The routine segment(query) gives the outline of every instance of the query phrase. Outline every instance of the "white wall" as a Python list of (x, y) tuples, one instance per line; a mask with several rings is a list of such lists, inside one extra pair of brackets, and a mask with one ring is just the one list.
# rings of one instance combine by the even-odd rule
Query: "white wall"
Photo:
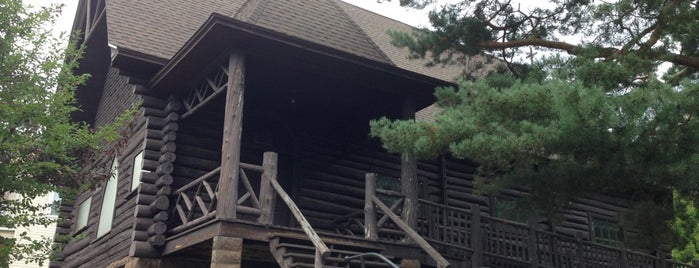
[[(14, 232), (10, 229), (0, 228), (0, 234), (8, 235), (13, 234), (14, 238), (18, 238), (22, 232), (27, 232), (28, 235), (32, 240), (49, 239), (53, 240), (56, 228), (56, 222), (49, 226), (38, 225), (40, 226), (33, 226), (26, 228), (19, 228), (14, 230)], [(10, 264), (9, 268), (31, 268), (48, 267), (49, 261), (48, 259), (44, 261), (43, 266), (40, 266), (36, 263), (32, 263), (26, 264), (25, 261), (18, 261)], [(34, 198), (33, 203), (37, 205), (42, 204), (51, 204), (54, 200), (54, 193), (50, 193), (40, 197)], [(50, 211), (46, 211), (47, 215)], [(48, 216), (51, 217), (58, 217), (56, 216)]]

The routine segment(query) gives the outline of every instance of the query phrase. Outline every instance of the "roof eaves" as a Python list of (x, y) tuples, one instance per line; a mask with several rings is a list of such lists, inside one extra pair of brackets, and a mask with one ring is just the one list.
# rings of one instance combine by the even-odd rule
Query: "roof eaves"
[(306, 40), (274, 31), (269, 29), (248, 23), (217, 13), (212, 13), (211, 15), (197, 31), (180, 49), (162, 69), (154, 75), (148, 84), (149, 88), (155, 89), (168, 75), (175, 68), (201, 43), (207, 38), (207, 34), (218, 27), (225, 27), (256, 36), (265, 39), (283, 43), (319, 54), (341, 59), (345, 61), (378, 70), (389, 72), (395, 75), (435, 85), (450, 85), (453, 83), (441, 79), (399, 68), (394, 65), (383, 62), (379, 62), (356, 55), (325, 46)]

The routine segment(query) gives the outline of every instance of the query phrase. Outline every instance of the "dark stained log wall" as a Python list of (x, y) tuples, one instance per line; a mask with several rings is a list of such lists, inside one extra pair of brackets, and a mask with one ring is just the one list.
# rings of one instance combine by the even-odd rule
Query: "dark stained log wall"
[[(82, 193), (75, 202), (69, 201), (72, 205), (72, 212), (66, 223), (60, 225), (59, 234), (66, 233), (73, 234), (71, 239), (65, 244), (59, 260), (51, 262), (51, 266), (70, 267), (104, 267), (113, 262), (127, 256), (132, 233), (132, 226), (134, 222), (133, 212), (136, 204), (136, 199), (131, 189), (133, 155), (137, 152), (129, 149), (138, 147), (144, 141), (144, 120), (140, 115), (136, 120), (137, 124), (129, 139), (125, 150), (119, 156), (119, 172), (113, 222), (111, 231), (99, 238), (96, 237), (97, 226), (104, 192), (104, 184), (95, 190)], [(127, 83), (129, 78), (119, 75), (117, 69), (111, 69), (108, 73), (102, 97), (100, 108), (98, 112), (96, 121), (98, 125), (107, 123), (125, 110), (136, 97), (133, 93), (133, 87)], [(90, 196), (92, 197), (92, 201), (86, 229), (76, 234), (74, 228), (77, 207), (81, 201)], [(112, 159), (100, 159), (111, 164)]]

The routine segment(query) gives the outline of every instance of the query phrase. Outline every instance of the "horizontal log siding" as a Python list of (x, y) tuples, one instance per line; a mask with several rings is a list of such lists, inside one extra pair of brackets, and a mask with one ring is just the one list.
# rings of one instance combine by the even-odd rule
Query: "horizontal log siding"
[[(629, 201), (622, 198), (615, 197), (598, 194), (590, 194), (585, 197), (578, 198), (569, 206), (561, 212), (561, 220), (552, 224), (557, 232), (573, 236), (577, 233), (582, 233), (583, 238), (586, 240), (592, 239), (589, 231), (590, 217), (599, 217), (615, 221), (629, 206)], [(493, 211), (491, 205), (492, 200), (489, 196), (479, 195), (475, 192), (475, 187), (474, 174), (477, 168), (476, 165), (461, 161), (450, 159), (446, 164), (448, 205), (465, 209), (468, 209), (470, 204), (476, 204), (480, 205), (483, 212), (490, 213)], [(511, 188), (499, 193), (498, 196), (505, 198), (514, 200), (526, 196), (527, 192), (522, 189)], [(539, 225), (540, 228), (550, 228), (549, 223)], [(634, 230), (626, 230), (632, 233)]]
[[(76, 200), (81, 201), (92, 195), (92, 202), (86, 229), (65, 244), (60, 259), (52, 262), (51, 266), (70, 267), (104, 267), (113, 262), (127, 256), (131, 237), (133, 221), (133, 212), (135, 205), (135, 198), (131, 194), (132, 164), (135, 153), (131, 151), (119, 156), (119, 173), (113, 223), (112, 228), (109, 232), (100, 238), (96, 237), (97, 226), (104, 192), (104, 185), (93, 191), (84, 193)], [(95, 126), (107, 124), (127, 109), (135, 99), (132, 86), (128, 84), (128, 78), (118, 74), (118, 69), (111, 68), (108, 73), (104, 89), (95, 120)], [(142, 123), (139, 128), (135, 129), (129, 140), (127, 148), (136, 143), (142, 143), (144, 135)], [(74, 220), (79, 202), (73, 202), (73, 211), (69, 220), (71, 224), (71, 232), (74, 232)], [(104, 160), (111, 163), (111, 159)]]
[[(329, 141), (318, 138), (305, 137), (297, 140), (298, 144), (297, 163), (299, 184), (298, 197), (299, 206), (314, 227), (331, 230), (336, 227), (331, 223), (338, 218), (353, 212), (363, 210), (364, 200), (365, 174), (369, 172), (374, 172), (383, 176), (395, 178), (400, 178), (400, 156), (387, 153), (379, 149), (363, 146)], [(420, 197), (439, 202), (441, 201), (441, 179), (439, 173), (439, 165), (435, 163), (420, 162), (419, 166), (420, 190)]]

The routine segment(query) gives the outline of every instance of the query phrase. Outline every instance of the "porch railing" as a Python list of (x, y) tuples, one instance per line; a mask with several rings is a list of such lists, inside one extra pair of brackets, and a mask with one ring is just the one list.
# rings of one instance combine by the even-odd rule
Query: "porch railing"
[[(376, 194), (376, 185), (377, 175), (374, 173), (368, 173), (366, 176), (365, 201), (365, 205), (364, 209), (365, 215), (365, 220), (364, 224), (365, 232), (365, 238), (373, 240), (378, 239), (379, 233), (379, 228), (384, 226), (389, 219), (395, 225), (394, 228), (399, 230), (405, 235), (404, 239), (413, 241), (433, 259), (437, 263), (437, 267), (441, 268), (450, 267), (450, 263), (433, 247), (419, 234), (398, 216), (394, 211), (402, 202), (402, 198), (398, 198), (391, 207), (387, 206)], [(376, 206), (384, 215), (377, 221)], [(394, 194), (390, 192), (385, 192), (395, 196), (399, 196), (399, 194)], [(383, 230), (392, 230), (393, 228)]]
[(216, 213), (218, 190), (218, 183), (220, 171), (220, 166), (174, 191), (172, 194), (175, 203), (173, 215), (176, 215), (173, 220), (173, 227), (170, 232), (177, 233), (207, 221), (215, 217)]
[[(273, 223), (274, 206), (277, 195), (281, 198), (286, 205), (316, 249), (315, 267), (322, 267), (323, 260), (331, 253), (329, 249), (303, 215), (298, 207), (277, 180), (277, 154), (272, 152), (264, 152), (262, 165), (239, 162), (237, 199), (233, 207), (236, 211), (234, 220), (243, 221), (251, 221), (268, 225)], [(175, 218), (170, 233), (175, 234), (206, 222), (215, 218), (220, 194), (230, 195), (232, 193), (221, 193), (218, 186), (222, 167), (218, 167), (181, 187), (173, 193)]]
[(537, 229), (533, 223), (523, 224), (493, 217), (482, 215), (478, 205), (472, 205), (469, 210), (451, 207), (424, 200), (419, 200), (420, 212), (418, 233), (437, 248), (445, 256), (457, 259), (470, 259), (474, 267), (490, 266), (491, 267), (597, 267), (620, 268), (642, 267), (646, 268), (688, 268), (697, 266), (674, 261), (661, 254), (655, 256), (620, 248), (584, 241), (580, 235), (573, 237)]

